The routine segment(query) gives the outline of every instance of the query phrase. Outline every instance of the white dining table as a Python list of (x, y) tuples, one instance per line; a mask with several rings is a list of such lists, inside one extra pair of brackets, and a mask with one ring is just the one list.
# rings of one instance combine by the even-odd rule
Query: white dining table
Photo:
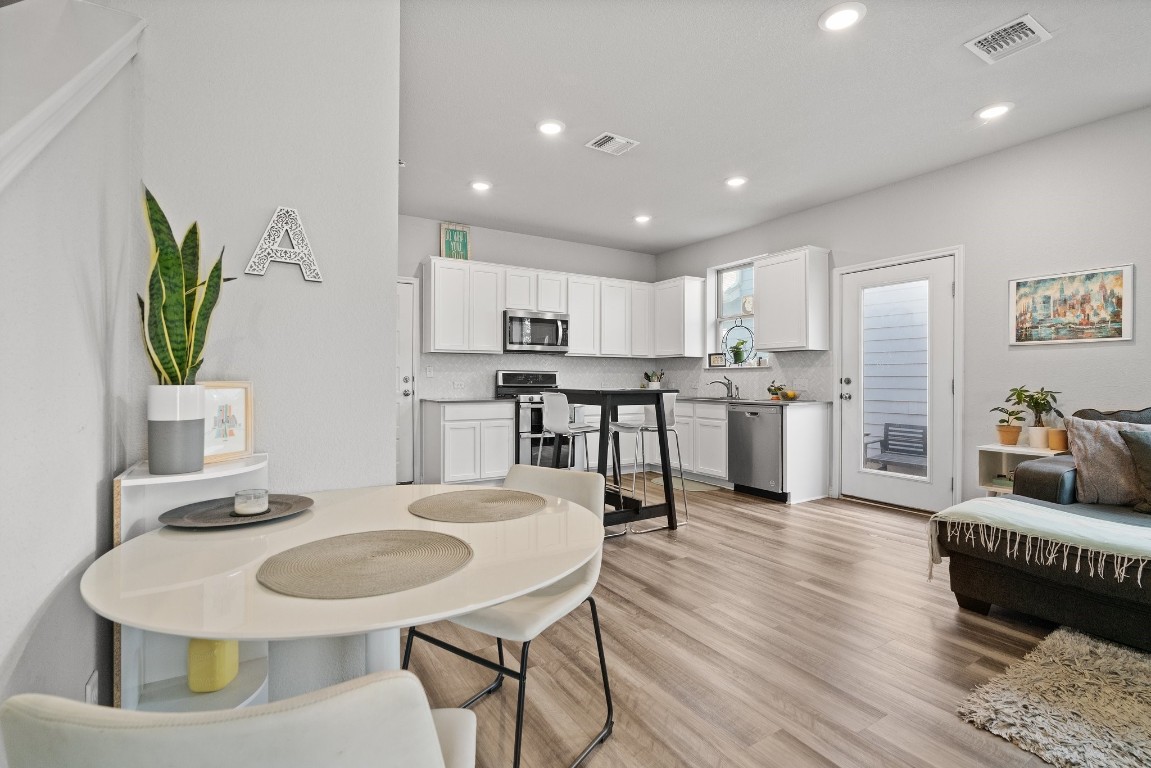
[[(406, 510), (411, 501), (434, 494), (463, 490), (468, 486), (406, 485), (306, 493), (315, 502), (310, 509), (295, 516), (251, 525), (203, 530), (164, 527), (139, 536), (106, 553), (87, 569), (81, 581), (82, 598), (98, 615), (127, 626), (170, 635), (227, 640), (276, 641), (366, 635), (366, 671), (400, 668), (400, 629), (449, 618), (508, 600), (554, 583), (590, 560), (603, 544), (603, 527), (597, 514), (557, 497), (546, 497), (546, 508), (525, 517), (501, 522), (445, 523), (418, 518)], [(463, 568), (431, 584), (390, 594), (355, 599), (314, 599), (286, 596), (258, 584), (255, 574), (267, 558), (299, 545), (344, 534), (395, 529), (434, 531), (458, 537), (472, 547), (473, 557)]]

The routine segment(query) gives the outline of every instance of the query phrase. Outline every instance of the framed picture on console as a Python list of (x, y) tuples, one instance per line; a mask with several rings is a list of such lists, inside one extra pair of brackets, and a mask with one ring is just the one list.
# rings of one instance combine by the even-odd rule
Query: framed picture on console
[(249, 381), (216, 381), (212, 382), (198, 382), (204, 387), (205, 397), (205, 463), (214, 463), (252, 455), (254, 444), (254, 421), (252, 387)]
[(1009, 281), (1009, 303), (1011, 315), (1010, 345), (1027, 345), (1129, 340), (1133, 338), (1134, 324), (1133, 264), (1079, 271)]

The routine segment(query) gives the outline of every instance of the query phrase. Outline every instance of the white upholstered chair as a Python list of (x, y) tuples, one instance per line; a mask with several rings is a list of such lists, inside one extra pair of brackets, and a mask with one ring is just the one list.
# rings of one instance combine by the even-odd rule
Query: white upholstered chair
[(542, 464), (543, 442), (549, 434), (554, 437), (554, 451), (560, 452), (562, 439), (566, 437), (569, 442), (568, 468), (574, 467), (574, 447), (576, 437), (584, 436), (585, 468), (590, 465), (588, 451), (587, 434), (598, 431), (598, 427), (570, 422), (570, 407), (566, 395), (559, 393), (543, 393), (543, 428), (538, 463)]
[(431, 710), (419, 681), (408, 672), (382, 672), (279, 702), (240, 709), (175, 714), (120, 710), (42, 694), (19, 694), (0, 706), (0, 725), (10, 768), (204, 768), (475, 768), (476, 727), (474, 714), (464, 709)]
[[(513, 768), (519, 768), (528, 666), (528, 653), (531, 642), (544, 631), (586, 601), (590, 608), (606, 703), (606, 717), (603, 727), (572, 764), (572, 768), (580, 764), (596, 746), (610, 736), (613, 726), (613, 710), (601, 630), (595, 601), (591, 594), (598, 580), (602, 556), (602, 548), (589, 562), (554, 584), (512, 600), (451, 619), (453, 623), (495, 637), (497, 641), (498, 663), (494, 663), (415, 629), (409, 629), (402, 667), (408, 668), (413, 641), (416, 637), (497, 672), (496, 680), (460, 706), (469, 707), (500, 688), (505, 675), (519, 682)], [(603, 520), (605, 480), (599, 473), (570, 471), (524, 465), (513, 465), (503, 487), (563, 498), (591, 510)], [(522, 643), (518, 670), (505, 667), (503, 643), (507, 640)]]

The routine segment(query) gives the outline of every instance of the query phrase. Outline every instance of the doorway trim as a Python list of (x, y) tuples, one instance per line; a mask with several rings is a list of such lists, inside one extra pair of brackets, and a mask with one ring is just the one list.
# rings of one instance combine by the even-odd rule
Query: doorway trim
[(420, 376), (420, 357), (422, 353), (420, 321), (422, 316), (421, 311), (421, 302), (420, 279), (410, 277), (397, 277), (396, 284), (410, 284), (413, 288), (412, 348), (413, 352), (412, 368), (413, 374), (413, 484), (421, 483), (422, 475), (421, 447), (422, 425), (421, 420), (422, 408), (418, 407), (420, 391), (422, 384)]
[(843, 322), (841, 309), (843, 276), (848, 274), (913, 263), (949, 255), (954, 257), (954, 345), (953, 349), (954, 383), (953, 412), (953, 458), (952, 475), (955, 479), (951, 503), (957, 503), (962, 499), (964, 455), (964, 339), (965, 335), (964, 314), (964, 275), (965, 265), (964, 246), (959, 245), (835, 268), (832, 273), (831, 321), (834, 334), (832, 376), (832, 415), (830, 496), (841, 498), (842, 410), (838, 394), (842, 375), (842, 344)]

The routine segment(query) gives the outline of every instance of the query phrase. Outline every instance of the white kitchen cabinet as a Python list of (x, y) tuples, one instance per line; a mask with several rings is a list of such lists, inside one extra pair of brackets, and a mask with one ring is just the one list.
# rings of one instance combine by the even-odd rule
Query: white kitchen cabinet
[(695, 418), (694, 427), (695, 471), (703, 475), (708, 475), (723, 479), (727, 478), (728, 426), (725, 414), (723, 419)]
[(602, 279), (600, 289), (600, 331), (599, 354), (603, 356), (611, 356), (626, 357), (630, 355), (630, 327), (631, 315), (630, 310), (631, 286), (629, 282)]
[(511, 402), (450, 402), (422, 401), (422, 483), (470, 483), (494, 481), (505, 477), (513, 462), (515, 442), (514, 413), (515, 404)]
[(829, 251), (811, 246), (799, 248), (768, 256), (754, 262), (754, 281), (755, 349), (767, 351), (829, 350)]
[(654, 309), (653, 305), (654, 289), (650, 284), (632, 283), (630, 289), (630, 356), (638, 358), (651, 357), (654, 351), (653, 340), (653, 329)]
[(471, 265), (471, 278), (469, 303), (470, 323), (470, 351), (477, 352), (503, 353), (504, 312), (503, 267), (477, 263)]
[(704, 295), (704, 278), (680, 277), (654, 284), (654, 357), (703, 357), (705, 348)]
[(534, 311), (537, 307), (538, 274), (536, 270), (515, 269), (508, 266), (504, 271), (505, 279), (505, 305), (507, 309), (514, 309)]
[[(688, 401), (676, 400), (676, 429), (678, 433), (684, 472), (715, 477), (726, 481), (728, 469), (728, 439), (727, 408), (725, 403), (695, 403)], [(657, 435), (650, 433), (645, 436), (646, 463), (649, 469), (658, 471), (660, 456)], [(668, 440), (671, 453), (673, 474), (679, 471), (675, 461), (676, 437), (669, 433)]]
[(601, 280), (597, 278), (572, 275), (568, 277), (569, 351), (569, 355), (595, 356), (599, 354), (600, 300), (600, 286)]
[(539, 272), (537, 276), (537, 308), (539, 312), (567, 313), (567, 276), (551, 272)]
[(503, 348), (504, 274), (502, 266), (451, 259), (431, 258), (425, 265), (422, 282), (423, 346), (425, 352), (468, 352), (501, 353)]

